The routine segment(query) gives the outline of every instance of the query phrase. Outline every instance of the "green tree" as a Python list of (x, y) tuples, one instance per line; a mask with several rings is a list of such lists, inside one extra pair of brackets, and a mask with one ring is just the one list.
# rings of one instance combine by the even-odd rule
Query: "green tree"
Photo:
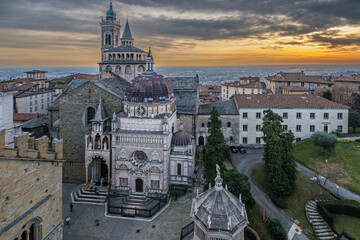
[(323, 92), (323, 97), (331, 101), (332, 99), (332, 94), (330, 90), (327, 90)]
[(234, 169), (230, 169), (232, 170), (224, 171), (222, 173), (223, 180), (223, 184), (224, 184), (228, 186), (228, 191), (230, 192), (237, 197), (241, 194), (242, 196), (242, 202), (243, 202), (248, 206), (252, 206), (255, 204), (255, 200), (254, 200), (250, 191), (251, 187), (250, 185), (248, 176), (245, 175)]
[(349, 127), (352, 127), (353, 131), (354, 134), (356, 132), (356, 128), (359, 128), (360, 126), (360, 113), (356, 111), (351, 110), (349, 113), (349, 123), (348, 121)]
[(295, 159), (293, 153), (293, 146), (294, 136), (291, 131), (287, 132), (283, 130), (281, 123), (283, 122), (282, 117), (270, 110), (264, 111), (263, 127), (262, 129), (264, 137), (263, 138), (265, 142), (264, 157), (267, 175), (268, 186), (275, 194), (282, 196), (290, 195), (293, 191), (295, 187), (296, 171)]
[(274, 240), (288, 240), (286, 232), (279, 219), (275, 218), (271, 218), (267, 223), (269, 231), (272, 236)]
[(352, 96), (353, 102), (352, 100), (351, 109), (353, 110), (360, 113), (360, 94), (356, 93), (355, 92)]
[(221, 120), (219, 119), (220, 115), (214, 106), (210, 114), (210, 119), (208, 126), (208, 131), (209, 135), (207, 138), (207, 144), (204, 159), (204, 165), (206, 170), (207, 176), (207, 182), (212, 181), (216, 176), (216, 163), (224, 170), (224, 162), (227, 156), (227, 150), (228, 146), (227, 145), (223, 134), (221, 130)]
[(311, 136), (311, 140), (313, 141), (315, 145), (321, 147), (326, 151), (334, 150), (338, 141), (336, 135), (323, 132), (316, 132)]

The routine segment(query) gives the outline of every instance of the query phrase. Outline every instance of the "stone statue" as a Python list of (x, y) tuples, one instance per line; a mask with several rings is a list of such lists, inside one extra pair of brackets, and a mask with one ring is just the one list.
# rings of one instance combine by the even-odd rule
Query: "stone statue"
[(87, 149), (91, 150), (92, 148), (92, 144), (93, 143), (89, 142), (89, 148)]
[(220, 168), (218, 164), (216, 164), (216, 171), (218, 176), (220, 176)]

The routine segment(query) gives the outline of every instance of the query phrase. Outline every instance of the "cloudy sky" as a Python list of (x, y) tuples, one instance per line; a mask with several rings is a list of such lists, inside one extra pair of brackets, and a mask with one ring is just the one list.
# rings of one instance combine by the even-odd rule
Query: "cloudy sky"
[[(360, 64), (360, 0), (125, 0), (114, 0), (113, 5), (122, 26), (129, 20), (136, 46), (145, 49), (151, 44), (157, 65), (166, 66), (237, 65), (325, 64)], [(95, 66), (100, 59), (100, 19), (109, 8), (109, 0), (0, 0), (0, 67), (39, 66)]]

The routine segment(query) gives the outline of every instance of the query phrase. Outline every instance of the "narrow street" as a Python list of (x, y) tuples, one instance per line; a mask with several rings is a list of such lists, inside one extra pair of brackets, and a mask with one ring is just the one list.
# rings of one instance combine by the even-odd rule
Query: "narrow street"
[(277, 207), (273, 204), (271, 200), (255, 185), (251, 178), (251, 173), (253, 168), (258, 165), (263, 163), (262, 159), (263, 147), (258, 149), (247, 149), (247, 154), (234, 153), (236, 154), (231, 153), (232, 158), (236, 169), (240, 172), (248, 176), (251, 186), (251, 191), (257, 205), (265, 209), (266, 213), (272, 217), (280, 219), (284, 226), (288, 234), (289, 239), (296, 240), (302, 240), (309, 239), (306, 235), (302, 233), (297, 231), (293, 222), (290, 218)]

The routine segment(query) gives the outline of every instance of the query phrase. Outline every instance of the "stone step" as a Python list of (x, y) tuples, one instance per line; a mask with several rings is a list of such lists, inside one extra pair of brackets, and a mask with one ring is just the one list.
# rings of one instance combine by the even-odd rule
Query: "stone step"
[(315, 210), (317, 210), (317, 206), (308, 206), (310, 205), (306, 206), (306, 209)]
[(332, 234), (332, 230), (330, 228), (326, 227), (327, 228), (316, 228), (313, 230), (317, 233), (320, 233), (329, 232), (327, 233), (331, 232)]
[(313, 227), (320, 226), (326, 226), (327, 227), (328, 226), (326, 222), (314, 222), (311, 224), (315, 226)]
[(311, 221), (314, 222), (323, 222), (325, 221), (321, 218), (312, 218)]
[(334, 233), (332, 232), (319, 232), (321, 233), (317, 233), (315, 234), (319, 237), (324, 237), (329, 236), (334, 237)]

